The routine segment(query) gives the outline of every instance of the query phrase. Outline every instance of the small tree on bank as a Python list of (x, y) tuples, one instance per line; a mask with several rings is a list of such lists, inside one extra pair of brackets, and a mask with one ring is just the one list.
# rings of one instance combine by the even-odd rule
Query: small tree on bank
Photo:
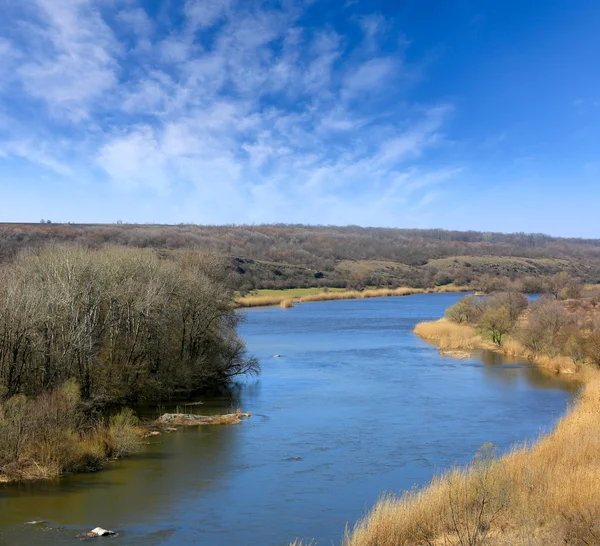
[(499, 307), (488, 307), (483, 314), (479, 325), (490, 334), (493, 342), (498, 345), (500, 345), (504, 336), (509, 333), (513, 326), (513, 322), (509, 310), (504, 306)]

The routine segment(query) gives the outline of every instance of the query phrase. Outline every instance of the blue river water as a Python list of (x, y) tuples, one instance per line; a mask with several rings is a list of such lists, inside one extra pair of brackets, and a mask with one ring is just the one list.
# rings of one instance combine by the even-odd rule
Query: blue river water
[[(417, 321), (436, 319), (462, 296), (458, 294), (434, 294), (403, 297), (302, 304), (292, 309), (269, 308), (249, 310), (240, 331), (252, 353), (261, 359), (262, 373), (220, 397), (204, 398), (195, 411), (224, 412), (239, 407), (254, 414), (240, 425), (183, 430), (158, 436), (137, 456), (112, 464), (102, 472), (69, 476), (50, 482), (0, 487), (0, 544), (69, 544), (76, 534), (100, 525), (120, 532), (114, 544), (198, 544), (214, 546), (283, 546), (295, 538), (316, 539), (319, 544), (339, 544), (344, 529), (364, 514), (384, 491), (399, 492), (428, 482), (436, 472), (470, 461), (482, 443), (493, 442), (502, 450), (546, 431), (556, 422), (576, 393), (576, 386), (525, 364), (484, 352), (464, 361), (441, 355), (435, 347), (411, 333)], [(47, 523), (33, 526), (23, 522), (42, 519)]]

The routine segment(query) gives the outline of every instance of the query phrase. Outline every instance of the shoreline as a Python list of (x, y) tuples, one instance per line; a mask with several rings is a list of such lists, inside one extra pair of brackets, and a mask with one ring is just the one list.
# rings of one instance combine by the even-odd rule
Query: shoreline
[(552, 430), (531, 442), (516, 443), (510, 451), (483, 464), (477, 459), (469, 466), (455, 468), (433, 478), (429, 484), (415, 491), (404, 492), (401, 496), (384, 495), (365, 516), (345, 532), (343, 546), (431, 544), (461, 543), (474, 528), (481, 528), (487, 538), (480, 543), (492, 546), (510, 544), (543, 544), (549, 546), (561, 544), (592, 544), (596, 538), (596, 515), (600, 513), (600, 498), (598, 494), (600, 437), (597, 432), (597, 423), (600, 416), (600, 370), (569, 364), (567, 357), (547, 358), (533, 355), (514, 340), (507, 339), (506, 348), (487, 341), (470, 326), (455, 324), (443, 319), (418, 324), (413, 331), (421, 338), (435, 343), (443, 354), (460, 357), (460, 353), (483, 349), (526, 360), (538, 366), (581, 382), (582, 389), (574, 403), (556, 423)]
[(422, 294), (443, 293), (464, 293), (473, 292), (472, 288), (465, 286), (443, 286), (439, 287), (423, 289), (406, 287), (356, 290), (322, 292), (298, 296), (288, 294), (286, 289), (280, 294), (246, 296), (235, 299), (236, 308), (270, 307), (277, 306), (284, 308), (290, 308), (299, 303), (362, 299), (385, 297), (399, 297)]
[(79, 474), (102, 471), (109, 467), (111, 463), (131, 457), (146, 445), (150, 445), (148, 439), (162, 434), (174, 432), (184, 428), (206, 426), (225, 426), (238, 424), (251, 417), (250, 413), (243, 412), (239, 409), (234, 413), (209, 415), (174, 413), (165, 413), (157, 419), (135, 425), (135, 430), (131, 431), (134, 436), (128, 449), (117, 456), (106, 455), (101, 457), (92, 465), (74, 470), (41, 472), (43, 467), (36, 465), (41, 473), (24, 473), (19, 476), (12, 477), (0, 472), (0, 488), (3, 486), (59, 479), (67, 474)]
[(452, 356), (454, 351), (458, 353), (479, 350), (488, 350), (508, 357), (527, 361), (541, 368), (558, 374), (572, 376), (575, 380), (585, 373), (587, 368), (575, 365), (570, 357), (562, 356), (550, 357), (543, 355), (538, 355), (531, 352), (515, 339), (509, 337), (500, 345), (494, 343), (485, 339), (470, 325), (460, 325), (452, 322), (445, 318), (434, 321), (426, 321), (417, 324), (413, 330), (416, 335), (425, 340), (436, 343), (441, 353)]

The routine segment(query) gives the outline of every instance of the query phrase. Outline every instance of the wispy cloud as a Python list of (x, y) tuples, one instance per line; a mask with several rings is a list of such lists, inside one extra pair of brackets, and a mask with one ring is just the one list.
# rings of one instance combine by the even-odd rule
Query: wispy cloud
[[(401, 49), (382, 49), (379, 38), (389, 24), (376, 14), (349, 18), (353, 31), (363, 35), (357, 42), (332, 26), (313, 28), (302, 22), (310, 3), (288, 0), (280, 6), (220, 0), (187, 0), (169, 19), (169, 26), (162, 29), (136, 1), (36, 0), (26, 9), (10, 9), (8, 25), (17, 25), (21, 31), (0, 41), (1, 71), (14, 59), (20, 60), (14, 83), (23, 95), (27, 109), (8, 112), (15, 127), (27, 117), (25, 140), (7, 136), (0, 148), (5, 157), (15, 154), (67, 178), (86, 169), (93, 184), (109, 184), (116, 191), (161, 196), (182, 220), (215, 221), (288, 221), (359, 223), (393, 223), (396, 214), (429, 205), (439, 193), (439, 187), (460, 172), (452, 165), (428, 166), (427, 157), (445, 143), (444, 128), (453, 112), (450, 104), (413, 104), (402, 94), (415, 83)], [(61, 131), (61, 147), (48, 144), (36, 152), (28, 143), (42, 135), (46, 144), (53, 129)], [(64, 163), (65, 147), (70, 150), (70, 162)]]

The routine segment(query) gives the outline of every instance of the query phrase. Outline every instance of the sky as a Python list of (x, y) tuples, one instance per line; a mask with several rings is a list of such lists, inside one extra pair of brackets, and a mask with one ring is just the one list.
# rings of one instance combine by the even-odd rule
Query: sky
[(511, 232), (540, 232), (563, 236), (600, 237), (600, 35), (600, 3), (596, 0), (393, 0), (161, 0), (0, 0), (0, 221), (107, 222), (228, 224), (293, 223), (460, 229)]

